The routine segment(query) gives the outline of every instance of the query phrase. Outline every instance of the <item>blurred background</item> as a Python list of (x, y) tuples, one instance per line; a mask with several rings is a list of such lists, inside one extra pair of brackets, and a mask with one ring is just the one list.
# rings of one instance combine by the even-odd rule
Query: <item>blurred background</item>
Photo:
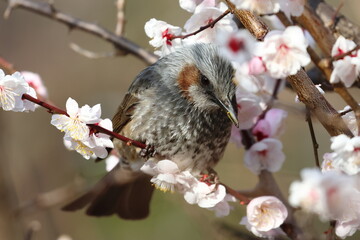
[[(63, 212), (59, 209), (70, 199), (62, 199), (58, 196), (72, 196), (89, 186), (104, 175), (105, 171), (104, 163), (96, 163), (92, 160), (87, 161), (75, 152), (67, 151), (62, 142), (63, 134), (50, 124), (50, 116), (44, 109), (39, 109), (33, 113), (24, 113), (0, 112), (0, 239), (27, 239), (25, 234), (31, 234), (31, 229), (35, 230), (31, 239), (45, 240), (54, 240), (60, 237), (76, 240), (115, 239), (145, 239), (149, 240), (170, 239), (250, 239), (246, 230), (238, 224), (244, 214), (245, 207), (238, 204), (230, 216), (219, 219), (212, 212), (187, 204), (180, 195), (156, 191), (152, 202), (151, 215), (145, 220), (133, 222), (122, 220), (116, 217), (96, 218), (87, 217), (82, 211), (73, 213)], [(20, 9), (14, 11), (8, 20), (0, 19), (0, 56), (14, 64), (15, 69), (35, 72), (41, 75), (47, 87), (52, 101), (60, 107), (65, 108), (65, 103), (68, 97), (74, 98), (80, 105), (101, 103), (104, 118), (113, 116), (129, 85), (138, 72), (145, 67), (144, 63), (132, 56), (91, 60), (76, 53), (69, 48), (69, 43), (75, 43), (86, 49), (96, 52), (113, 52), (112, 46), (104, 41), (84, 33), (70, 30), (63, 25), (30, 12)], [(286, 196), (291, 182), (299, 178), (299, 169), (315, 166), (310, 136), (301, 105), (294, 103), (294, 93), (286, 89), (279, 97), (279, 101), (285, 104), (289, 113), (286, 132), (282, 137), (286, 159), (283, 169), (275, 176)], [(174, 25), (182, 26), (190, 15), (178, 6), (178, 1), (172, 0), (143, 1), (133, 0), (126, 2), (126, 17), (125, 36), (147, 49), (153, 51), (144, 32), (144, 24), (151, 18), (162, 20)], [(116, 13), (115, 0), (56, 0), (55, 8), (84, 20), (96, 23), (112, 31), (116, 24)], [(229, 144), (225, 156), (216, 169), (222, 181), (235, 189), (250, 189), (256, 184), (257, 178), (242, 165), (242, 150), (236, 148), (233, 144)], [(305, 225), (320, 238), (329, 224), (319, 222), (317, 217), (303, 215), (300, 222)], [(347, 0), (341, 11), (355, 22), (360, 24), (360, 2), (356, 0)], [(316, 121), (315, 128), (320, 148), (320, 156), (329, 150), (329, 136)], [(342, 109), (345, 105), (335, 94), (329, 94), (331, 103), (338, 109)], [(5, 12), (6, 1), (0, 1), (0, 13)], [(341, 1), (328, 1), (336, 7)]]

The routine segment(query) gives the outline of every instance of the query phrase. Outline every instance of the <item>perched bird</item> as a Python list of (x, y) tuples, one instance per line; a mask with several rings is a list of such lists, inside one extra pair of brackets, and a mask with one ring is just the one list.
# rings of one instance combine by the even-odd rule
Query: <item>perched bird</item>
[[(156, 160), (168, 159), (175, 162), (181, 170), (190, 169), (195, 175), (212, 169), (222, 156), (229, 140), (232, 122), (238, 126), (237, 115), (237, 108), (235, 95), (234, 70), (229, 61), (220, 55), (216, 46), (209, 44), (195, 44), (180, 49), (160, 59), (154, 64), (143, 70), (132, 83), (122, 103), (113, 119), (114, 131), (132, 139), (142, 142), (155, 148), (156, 154), (152, 157)], [(105, 216), (115, 214), (124, 219), (143, 219), (149, 214), (149, 205), (153, 189), (150, 182), (150, 176), (146, 175), (138, 169), (145, 160), (139, 155), (139, 149), (127, 146), (124, 142), (114, 139), (114, 144), (120, 155), (120, 163), (87, 193), (64, 207), (63, 210), (74, 211), (82, 208), (88, 205), (86, 213), (93, 216)]]

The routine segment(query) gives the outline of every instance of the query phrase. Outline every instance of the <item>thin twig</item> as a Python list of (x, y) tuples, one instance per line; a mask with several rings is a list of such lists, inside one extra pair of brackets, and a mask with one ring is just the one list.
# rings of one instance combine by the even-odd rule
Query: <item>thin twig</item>
[(319, 144), (317, 142), (316, 137), (313, 126), (311, 116), (311, 114), (309, 110), (310, 109), (306, 109), (306, 120), (308, 124), (309, 129), (312, 141), (313, 146), (313, 150), (315, 159), (316, 166), (319, 168), (320, 168), (320, 164), (319, 160), (318, 153)]
[(37, 221), (32, 221), (29, 225), (24, 237), (24, 240), (32, 240), (35, 233), (36, 232), (40, 230), (41, 228), (41, 224)]
[(143, 61), (148, 64), (152, 64), (157, 61), (158, 57), (151, 53), (145, 50), (133, 42), (128, 39), (124, 37), (119, 36), (96, 24), (88, 22), (81, 20), (59, 11), (52, 5), (48, 3), (44, 2), (35, 2), (28, 0), (8, 0), (8, 6), (5, 12), (4, 16), (8, 18), (12, 10), (17, 8), (21, 8), (35, 13), (57, 21), (66, 25), (71, 29), (77, 29), (88, 33), (101, 38), (109, 42), (115, 46), (118, 50), (123, 52), (124, 54), (129, 53), (134, 55)]
[(326, 236), (326, 240), (335, 240), (337, 239), (336, 235), (335, 230), (336, 221), (330, 221), (330, 225), (328, 230), (325, 232)]
[(247, 205), (250, 201), (250, 199), (244, 195), (233, 189), (226, 185), (222, 183), (220, 184), (222, 185), (226, 188), (226, 192), (231, 195), (233, 196), (240, 201), (240, 204), (245, 205)]
[(347, 114), (348, 113), (352, 112), (353, 110), (350, 108), (348, 109), (339, 113), (341, 114), (339, 115), (343, 116)]
[(35, 198), (25, 202), (21, 204), (16, 210), (16, 215), (21, 214), (27, 211), (33, 211), (39, 209), (47, 209), (63, 203), (67, 201), (75, 195), (79, 194), (81, 189), (83, 189), (84, 181), (83, 179), (78, 177), (71, 183), (53, 190), (46, 192), (38, 194)]
[[(272, 95), (266, 106), (266, 108), (261, 114), (258, 118), (258, 121), (265, 118), (266, 113), (272, 108), (275, 100), (277, 99), (280, 88), (282, 81), (282, 79), (277, 79), (274, 87)], [(255, 126), (257, 123), (254, 124), (254, 125)]]
[(357, 46), (353, 48), (353, 49), (346, 52), (342, 54), (338, 55), (335, 56), (331, 58), (331, 62), (336, 61), (342, 59), (347, 56), (348, 56), (352, 54), (352, 52), (356, 51), (360, 49), (360, 45), (357, 45)]
[(333, 15), (331, 19), (332, 19), (332, 23), (331, 26), (334, 26), (336, 21), (336, 19), (342, 7), (344, 6), (345, 0), (341, 0)]
[(209, 28), (213, 28), (218, 21), (219, 21), (230, 13), (230, 11), (228, 8), (225, 12), (218, 17), (212, 21), (208, 23), (208, 24), (201, 27), (196, 31), (193, 32), (185, 35), (173, 36), (170, 38), (168, 39), (171, 40), (178, 38), (183, 39), (187, 38), (191, 36), (193, 36)]
[(70, 43), (69, 46), (72, 50), (79, 54), (91, 59), (96, 59), (105, 58), (114, 57), (120, 55), (116, 52), (113, 52), (97, 53), (87, 50), (74, 43)]
[(115, 34), (118, 36), (123, 36), (124, 31), (125, 27), (125, 22), (126, 24), (124, 9), (125, 11), (125, 0), (117, 0), (116, 4), (117, 10), (117, 22), (115, 30)]

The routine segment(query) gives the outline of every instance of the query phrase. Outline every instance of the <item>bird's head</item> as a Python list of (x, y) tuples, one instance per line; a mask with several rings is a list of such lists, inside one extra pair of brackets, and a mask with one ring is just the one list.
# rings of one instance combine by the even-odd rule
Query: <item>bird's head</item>
[[(182, 48), (168, 56), (167, 61), (171, 62), (168, 74), (168, 83), (172, 82), (173, 86), (179, 90), (182, 96), (190, 102), (197, 108), (208, 111), (218, 110), (221, 109), (237, 127), (238, 126), (237, 113), (237, 107), (235, 95), (235, 90), (236, 86), (233, 80), (234, 76), (234, 70), (230, 62), (221, 56), (216, 46), (209, 44), (196, 44), (191, 46)], [(174, 79), (174, 81), (169, 80)]]

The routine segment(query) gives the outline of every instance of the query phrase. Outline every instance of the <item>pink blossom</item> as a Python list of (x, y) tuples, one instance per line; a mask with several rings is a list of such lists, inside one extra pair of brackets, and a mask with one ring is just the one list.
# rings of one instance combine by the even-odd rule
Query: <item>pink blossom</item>
[(214, 211), (216, 216), (219, 217), (224, 217), (229, 215), (232, 208), (232, 206), (230, 206), (229, 202), (236, 202), (236, 198), (229, 194), (226, 194), (226, 195), (223, 200), (216, 204), (214, 207), (208, 209)]
[(182, 29), (179, 27), (174, 26), (162, 21), (151, 18), (145, 25), (145, 32), (149, 38), (153, 39), (149, 41), (150, 45), (151, 45), (160, 50), (156, 51), (155, 50), (155, 54), (162, 56), (166, 55), (173, 51), (178, 47), (182, 45), (181, 39), (178, 38), (172, 39), (176, 36), (181, 35)]
[(360, 218), (357, 218), (346, 221), (338, 221), (336, 222), (335, 231), (336, 235), (341, 238), (344, 239), (347, 237), (352, 236), (356, 231), (360, 229)]
[(279, 140), (271, 138), (266, 138), (261, 141), (256, 143), (252, 145), (250, 149), (246, 151), (244, 158), (244, 162), (246, 167), (256, 174), (259, 174), (262, 170), (266, 170), (272, 172), (278, 171), (281, 167), (285, 159), (285, 155), (282, 151), (282, 144)]
[(300, 207), (306, 211), (316, 213), (323, 220), (328, 220), (330, 219), (340, 221), (351, 221), (355, 219), (359, 219), (360, 194), (358, 182), (358, 179), (352, 176), (346, 175), (333, 171), (322, 173), (317, 169), (306, 169), (301, 171), (301, 175), (302, 181), (293, 182), (290, 187), (289, 203), (295, 207)]
[(235, 126), (233, 125), (231, 130), (231, 134), (230, 139), (238, 148), (242, 147), (242, 143), (241, 130)]
[[(186, 34), (196, 31), (201, 27), (206, 25), (210, 23), (220, 16), (224, 12), (220, 8), (212, 7), (202, 7), (197, 10), (188, 20), (184, 26), (185, 31), (186, 29)], [(209, 43), (213, 43), (220, 28), (222, 32), (232, 32), (237, 28), (236, 24), (232, 19), (230, 15), (228, 15), (215, 24), (213, 28), (209, 28), (197, 34), (186, 39), (187, 44), (198, 42)]]
[(305, 0), (278, 0), (278, 3), (279, 1), (281, 12), (282, 10), (289, 19), (292, 16), (297, 16), (295, 17), (301, 16), (304, 10)]
[(248, 129), (252, 127), (255, 123), (257, 118), (262, 112), (262, 108), (260, 104), (261, 103), (261, 99), (255, 95), (250, 93), (245, 92), (239, 88), (238, 88), (236, 92), (236, 96), (238, 109), (238, 113), (239, 129)]
[[(271, 97), (275, 88), (277, 81), (275, 80), (267, 74), (261, 74), (266, 70), (263, 64), (259, 57), (254, 57), (250, 62), (241, 64), (241, 65), (235, 62), (233, 62), (234, 67), (236, 71), (235, 75), (238, 86), (239, 89), (244, 90), (249, 93), (257, 94), (258, 95), (265, 99)], [(284, 87), (286, 81), (281, 81), (280, 85), (278, 90), (281, 91)]]
[(253, 75), (258, 75), (264, 73), (266, 70), (265, 66), (261, 58), (259, 57), (253, 57), (248, 63), (248, 74)]
[(210, 186), (206, 183), (198, 181), (197, 183), (192, 186), (189, 190), (184, 193), (184, 199), (190, 204), (197, 204), (199, 207), (204, 208), (213, 208), (218, 204), (223, 201), (226, 195), (226, 190), (224, 186), (222, 185), (211, 184)]
[(30, 87), (34, 88), (35, 92), (36, 92), (37, 96), (43, 99), (47, 99), (48, 98), (48, 94), (47, 89), (44, 84), (39, 74), (27, 71), (22, 71), (21, 73), (26, 81), (29, 85)]
[(308, 44), (304, 36), (304, 34), (301, 28), (297, 26), (291, 26), (286, 28), (283, 32), (278, 30), (272, 31), (268, 33), (263, 42), (258, 42), (258, 47), (256, 51), (257, 56), (261, 57), (265, 64), (267, 70), (270, 75), (274, 78), (284, 78), (290, 75), (296, 74), (300, 68), (305, 66), (311, 62), (310, 56), (307, 52), (307, 48)]
[[(360, 72), (360, 57), (357, 50), (355, 51), (349, 55), (348, 55), (343, 58), (333, 62), (334, 69), (331, 76), (330, 81), (332, 83), (336, 83), (340, 81), (343, 82), (346, 87), (351, 87), (357, 78)], [(355, 48), (356, 44), (351, 40), (346, 39), (342, 36), (339, 36), (332, 49), (331, 55), (334, 57), (345, 53)]]
[(235, 61), (241, 63), (249, 60), (253, 56), (252, 52), (255, 46), (255, 40), (250, 33), (246, 30), (240, 30), (232, 32), (222, 31), (218, 31), (216, 38), (216, 42), (220, 48), (220, 52), (227, 58), (231, 61)]
[(264, 196), (262, 197), (258, 197), (251, 200), (247, 207), (247, 219), (250, 225), (258, 231), (265, 232), (278, 228), (284, 222), (288, 215), (287, 209), (281, 201), (275, 197), (271, 196)]
[(265, 138), (276, 138), (280, 136), (283, 133), (284, 129), (284, 121), (287, 116), (287, 114), (284, 110), (280, 109), (276, 109), (274, 108), (267, 111), (267, 112), (264, 118), (264, 119), (259, 120), (258, 122), (255, 126), (252, 131), (255, 136), (256, 136), (258, 140), (261, 140)]

